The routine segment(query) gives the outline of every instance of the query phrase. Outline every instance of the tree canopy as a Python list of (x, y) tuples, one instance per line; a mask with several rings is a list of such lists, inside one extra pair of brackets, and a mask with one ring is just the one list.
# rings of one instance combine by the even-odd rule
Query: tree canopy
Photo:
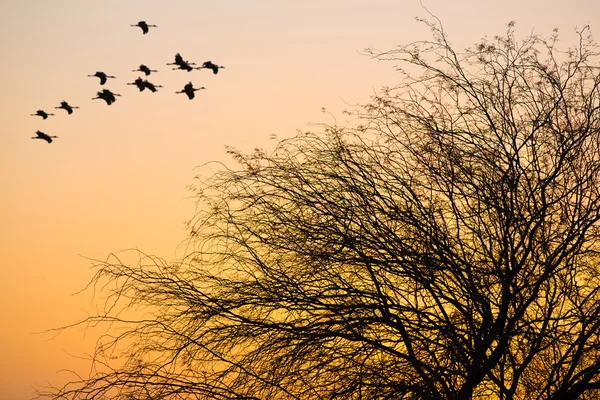
[[(569, 49), (560, 49), (557, 32), (548, 37), (531, 34), (519, 40), (511, 22), (505, 33), (461, 51), (454, 49), (440, 23), (427, 22), (432, 37), (384, 52), (368, 51), (373, 58), (397, 63), (401, 84), (381, 91), (371, 102), (350, 112), (354, 119), (345, 126), (334, 125), (278, 142), (274, 149), (245, 154), (230, 148), (238, 167), (224, 167), (196, 185), (197, 211), (191, 223), (186, 256), (174, 264), (142, 253), (138, 264), (121, 262), (117, 253), (97, 263), (92, 285), (108, 295), (103, 312), (81, 323), (107, 323), (115, 326), (97, 345), (92, 373), (41, 395), (61, 399), (457, 399), (484, 398), (517, 399), (587, 399), (600, 397), (600, 241), (600, 73), (597, 48), (587, 27), (578, 32), (579, 41)], [(126, 312), (145, 306), (143, 318)]]

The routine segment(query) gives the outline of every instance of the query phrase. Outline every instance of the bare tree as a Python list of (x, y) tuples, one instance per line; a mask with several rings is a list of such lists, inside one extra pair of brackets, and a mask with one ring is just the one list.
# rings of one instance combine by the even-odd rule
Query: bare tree
[(92, 285), (108, 295), (104, 312), (83, 322), (115, 325), (95, 349), (93, 373), (42, 395), (60, 399), (455, 399), (486, 398), (515, 399), (588, 399), (600, 397), (600, 254), (600, 72), (597, 62), (598, 49), (585, 27), (575, 48), (562, 51), (557, 46), (557, 34), (548, 38), (532, 35), (517, 40), (512, 22), (504, 34), (460, 52), (452, 48), (440, 23), (427, 23), (433, 38), (385, 52), (369, 51), (378, 60), (392, 60), (404, 67), (402, 83), (376, 96), (370, 104), (353, 112), (360, 125), (326, 127), (321, 133), (307, 133), (279, 142), (274, 151), (245, 154), (231, 150), (240, 168), (223, 168), (197, 187), (198, 211), (190, 225), (189, 251), (182, 261), (172, 264), (142, 254), (138, 264), (122, 262), (116, 254), (99, 263)]

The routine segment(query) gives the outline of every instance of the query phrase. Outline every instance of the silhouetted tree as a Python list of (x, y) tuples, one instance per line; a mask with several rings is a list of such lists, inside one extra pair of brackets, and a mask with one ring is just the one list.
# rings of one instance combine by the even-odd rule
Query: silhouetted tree
[[(306, 133), (280, 142), (271, 153), (259, 150), (250, 155), (231, 150), (240, 168), (223, 168), (197, 186), (198, 208), (190, 227), (189, 251), (181, 262), (171, 264), (143, 254), (138, 264), (122, 262), (115, 254), (99, 264), (92, 284), (109, 294), (105, 312), (86, 321), (116, 326), (96, 347), (93, 372), (53, 392), (54, 398), (181, 399), (588, 399), (600, 397), (600, 231), (600, 70), (596, 60), (598, 49), (584, 28), (574, 49), (558, 50), (556, 33), (548, 39), (534, 34), (518, 41), (511, 22), (506, 33), (459, 52), (450, 45), (440, 23), (428, 23), (433, 38), (385, 52), (369, 51), (378, 60), (392, 60), (404, 66), (402, 84), (375, 97), (371, 104), (352, 112), (361, 125), (327, 127), (320, 134)], [(143, 316), (131, 316), (136, 307), (145, 307)]]

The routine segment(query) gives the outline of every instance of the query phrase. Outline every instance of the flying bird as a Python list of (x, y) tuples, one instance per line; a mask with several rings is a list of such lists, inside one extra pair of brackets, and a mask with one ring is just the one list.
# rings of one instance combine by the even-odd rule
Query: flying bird
[(146, 89), (150, 90), (152, 92), (156, 92), (158, 88), (162, 88), (162, 86), (158, 85), (156, 85), (146, 80), (142, 80), (139, 76), (135, 81), (131, 83), (126, 83), (129, 85), (134, 85), (138, 88), (140, 92), (144, 91)]
[(217, 74), (219, 69), (221, 69), (225, 68), (224, 66), (220, 66), (215, 64), (210, 61), (206, 61), (208, 62), (204, 62), (200, 68), (197, 69), (205, 68), (208, 69), (212, 69), (213, 73), (216, 74)]
[(137, 70), (133, 70), (132, 72), (138, 72), (136, 71), (145, 72), (143, 73), (147, 76), (151, 74), (151, 72), (159, 72), (155, 70), (151, 70), (150, 68), (143, 64), (141, 64)]
[(116, 96), (120, 96), (120, 94), (116, 94), (107, 89), (103, 89), (102, 91), (97, 92), (97, 97), (91, 99), (101, 99), (106, 101), (107, 105), (110, 105), (116, 101), (115, 95)]
[(185, 70), (189, 72), (194, 69), (191, 65), (196, 65), (195, 63), (191, 63), (187, 61), (183, 60), (182, 56), (178, 52), (175, 56), (175, 62), (173, 63), (168, 63), (165, 65), (177, 65), (177, 67), (172, 69), (174, 70), (179, 69)]
[(73, 109), (78, 109), (79, 107), (70, 105), (65, 101), (61, 101), (61, 105), (58, 107), (54, 107), (57, 109), (62, 109), (66, 110), (69, 115), (73, 113)]
[(50, 136), (38, 130), (39, 131), (36, 131), (37, 136), (31, 138), (34, 139), (41, 139), (46, 141), (49, 143), (53, 142), (52, 138), (59, 138), (56, 136)]
[(162, 88), (162, 86), (153, 84), (147, 80), (144, 80), (143, 83), (144, 87), (148, 89), (152, 92), (156, 92), (157, 90), (157, 88)]
[(185, 93), (188, 97), (190, 101), (191, 100), (195, 97), (195, 93), (194, 92), (199, 90), (206, 89), (205, 87), (195, 88), (193, 86), (192, 82), (189, 82), (189, 83), (185, 85), (183, 90), (175, 93), (177, 93), (177, 94), (181, 93)]
[(149, 30), (149, 27), (158, 27), (155, 25), (149, 25), (144, 21), (139, 21), (138, 24), (132, 25), (130, 26), (135, 27), (140, 27), (142, 30), (143, 34), (147, 34)]
[(194, 69), (200, 69), (200, 67), (198, 68), (191, 67), (192, 64), (186, 63), (188, 62), (184, 62), (180, 64), (179, 64), (177, 68), (173, 68), (173, 70), (182, 69), (180, 70), (185, 70), (188, 72), (192, 71)]
[(54, 114), (45, 112), (46, 111), (41, 110), (37, 110), (35, 114), (30, 114), (33, 116), (41, 116), (44, 120), (48, 118), (48, 116), (54, 116)]
[(98, 77), (100, 80), (100, 84), (103, 85), (106, 83), (108, 78), (117, 78), (114, 76), (110, 76), (101, 71), (97, 71), (96, 73), (92, 75), (88, 75), (88, 77)]
[(126, 83), (129, 85), (134, 85), (138, 88), (140, 92), (144, 91), (146, 88), (146, 87), (143, 80), (139, 77), (132, 83)]
[(185, 62), (179, 52), (175, 56), (175, 62), (173, 63), (169, 63), (166, 65), (180, 65), (184, 63), (186, 63), (190, 65), (195, 65), (195, 63), (190, 63), (186, 61)]

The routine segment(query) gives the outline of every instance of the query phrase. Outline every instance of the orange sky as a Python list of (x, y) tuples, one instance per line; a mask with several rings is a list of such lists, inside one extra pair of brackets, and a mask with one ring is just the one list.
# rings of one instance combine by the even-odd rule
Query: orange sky
[[(15, 0), (0, 2), (0, 88), (0, 113), (2, 141), (0, 148), (0, 322), (0, 399), (30, 399), (33, 384), (60, 383), (64, 377), (56, 372), (63, 367), (85, 372), (86, 364), (74, 357), (93, 350), (93, 338), (78, 329), (54, 338), (34, 333), (81, 319), (91, 310), (89, 295), (71, 296), (85, 285), (91, 276), (88, 261), (78, 255), (101, 259), (111, 252), (133, 247), (174, 260), (177, 246), (185, 237), (183, 222), (192, 216), (194, 207), (185, 186), (194, 183), (194, 167), (212, 160), (228, 160), (223, 147), (228, 144), (244, 150), (270, 146), (269, 135), (289, 137), (298, 129), (311, 129), (309, 123), (333, 121), (319, 110), (325, 106), (343, 123), (345, 103), (366, 102), (375, 89), (398, 82), (390, 64), (379, 63), (359, 54), (366, 47), (385, 49), (427, 37), (427, 30), (413, 18), (427, 15), (416, 0), (247, 0), (211, 1), (105, 0), (99, 3), (83, 0)], [(573, 28), (590, 24), (597, 38), (600, 34), (600, 5), (599, 1), (529, 0), (425, 0), (425, 5), (441, 19), (452, 41), (460, 50), (481, 38), (503, 32), (508, 21), (516, 20), (518, 36), (534, 32), (548, 34), (557, 26), (568, 44), (574, 39)], [(178, 52), (197, 64), (209, 60), (227, 67), (216, 76), (206, 70), (189, 72), (173, 71), (164, 65)], [(92, 98), (100, 87), (97, 79), (85, 76), (101, 70), (118, 77), (104, 86), (123, 95), (111, 106)], [(131, 71), (142, 63), (160, 71), (147, 79), (165, 87), (153, 94), (126, 85), (139, 75)], [(208, 87), (192, 101), (174, 93), (190, 80), (197, 86)], [(38, 129), (60, 137), (52, 144), (30, 139)], [(159, 26), (146, 35), (128, 25), (144, 20)], [(72, 116), (54, 108), (63, 100), (80, 107)], [(58, 114), (46, 120), (28, 115), (39, 109)]]

